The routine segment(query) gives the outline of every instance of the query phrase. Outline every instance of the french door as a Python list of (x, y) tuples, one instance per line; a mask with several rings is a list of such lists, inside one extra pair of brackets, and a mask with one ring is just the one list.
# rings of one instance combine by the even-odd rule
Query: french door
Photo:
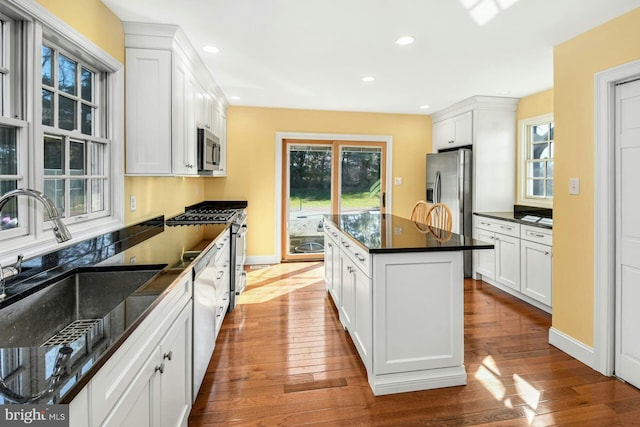
[(285, 139), (283, 145), (283, 190), (282, 261), (322, 259), (324, 254), (323, 217), (328, 214), (341, 214), (367, 211), (376, 214), (384, 213), (385, 209), (386, 156), (385, 143), (376, 142), (307, 140)]

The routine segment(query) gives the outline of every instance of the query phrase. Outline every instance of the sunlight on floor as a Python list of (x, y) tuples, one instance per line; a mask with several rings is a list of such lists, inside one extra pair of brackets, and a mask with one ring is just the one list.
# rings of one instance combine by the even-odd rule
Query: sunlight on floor
[[(496, 400), (503, 402), (505, 407), (512, 409), (514, 406), (513, 398), (519, 398), (524, 404), (522, 407), (530, 426), (533, 423), (542, 393), (516, 373), (512, 376), (516, 394), (510, 397), (506, 397), (507, 389), (500, 378), (501, 374), (493, 357), (489, 355), (483, 359), (482, 365), (478, 369), (475, 374), (475, 378), (489, 391)], [(521, 402), (514, 402), (518, 404)]]
[(247, 283), (245, 291), (239, 297), (238, 304), (256, 304), (265, 302), (282, 296), (324, 280), (324, 271), (322, 263), (284, 263), (247, 271)]

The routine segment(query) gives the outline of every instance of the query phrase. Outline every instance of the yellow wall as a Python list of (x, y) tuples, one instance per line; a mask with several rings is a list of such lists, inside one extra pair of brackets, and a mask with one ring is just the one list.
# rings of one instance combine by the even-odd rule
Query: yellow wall
[[(589, 346), (593, 346), (594, 330), (594, 117), (594, 73), (608, 69), (640, 58), (640, 7), (555, 47), (554, 52), (554, 116), (556, 128), (554, 205), (553, 260), (553, 327)], [(568, 195), (568, 182), (570, 177), (580, 178), (580, 195)]]
[(425, 197), (425, 154), (431, 150), (431, 120), (429, 116), (419, 115), (384, 114), (244, 107), (230, 107), (227, 113), (228, 169), (230, 175), (226, 178), (207, 178), (205, 199), (247, 199), (248, 205), (248, 252), (250, 256), (265, 256), (274, 255), (275, 187), (276, 183), (275, 172), (275, 132), (298, 132), (344, 134), (390, 135), (393, 139), (393, 162), (391, 176), (403, 176), (403, 185), (393, 187), (392, 209), (394, 214), (408, 216), (415, 201)]
[(122, 24), (118, 17), (99, 0), (37, 0), (37, 2), (82, 34), (123, 64), (125, 61), (124, 34)]

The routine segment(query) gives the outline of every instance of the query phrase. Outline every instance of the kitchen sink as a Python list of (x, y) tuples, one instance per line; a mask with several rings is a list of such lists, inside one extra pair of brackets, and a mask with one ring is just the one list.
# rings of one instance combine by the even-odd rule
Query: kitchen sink
[(152, 280), (166, 265), (140, 265), (138, 266), (90, 267), (77, 269), (61, 278), (54, 283), (0, 310), (0, 347), (34, 347), (44, 345), (65, 345), (75, 340), (83, 334), (112, 335), (115, 330), (122, 331), (142, 313), (157, 296), (158, 292), (153, 291)]

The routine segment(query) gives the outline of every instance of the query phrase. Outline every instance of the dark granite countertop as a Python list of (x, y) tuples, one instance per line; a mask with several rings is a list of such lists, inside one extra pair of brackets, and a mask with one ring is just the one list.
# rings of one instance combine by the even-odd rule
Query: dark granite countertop
[[(46, 393), (36, 400), (20, 402), (41, 404), (68, 403), (81, 390), (105, 362), (168, 292), (182, 274), (192, 274), (188, 263), (181, 258), (184, 251), (205, 246), (203, 239), (209, 242), (228, 228), (228, 224), (176, 227), (164, 227), (164, 217), (160, 216), (131, 226), (71, 245), (45, 255), (27, 260), (23, 264), (23, 273), (7, 281), (7, 298), (0, 302), (0, 319), (10, 317), (31, 299), (37, 299), (39, 291), (50, 293), (50, 285), (67, 276), (92, 268), (107, 271), (134, 269), (161, 269), (123, 301), (112, 309), (87, 331), (68, 344), (54, 345), (30, 344), (39, 339), (29, 335), (29, 328), (11, 322), (3, 326), (12, 329), (11, 335), (24, 334), (17, 340), (0, 335), (0, 365), (2, 369), (0, 380), (0, 404), (16, 403), (15, 397), (36, 395), (48, 386), (56, 361), (64, 347), (73, 349), (67, 365), (67, 372), (55, 386), (51, 393)], [(29, 306), (31, 315), (45, 315), (52, 310), (43, 307)]]
[[(539, 222), (542, 217), (534, 215), (524, 215), (510, 211), (503, 212), (474, 212), (474, 215), (501, 220), (548, 229), (552, 229), (552, 225)], [(539, 218), (535, 221), (530, 221), (526, 218)]]
[(412, 252), (453, 251), (481, 249), (493, 249), (493, 245), (454, 233), (450, 233), (437, 229), (430, 229), (423, 224), (416, 223), (408, 219), (389, 214), (366, 213), (335, 215), (326, 215), (325, 219), (331, 222), (339, 229), (350, 236), (364, 249), (373, 254)]

